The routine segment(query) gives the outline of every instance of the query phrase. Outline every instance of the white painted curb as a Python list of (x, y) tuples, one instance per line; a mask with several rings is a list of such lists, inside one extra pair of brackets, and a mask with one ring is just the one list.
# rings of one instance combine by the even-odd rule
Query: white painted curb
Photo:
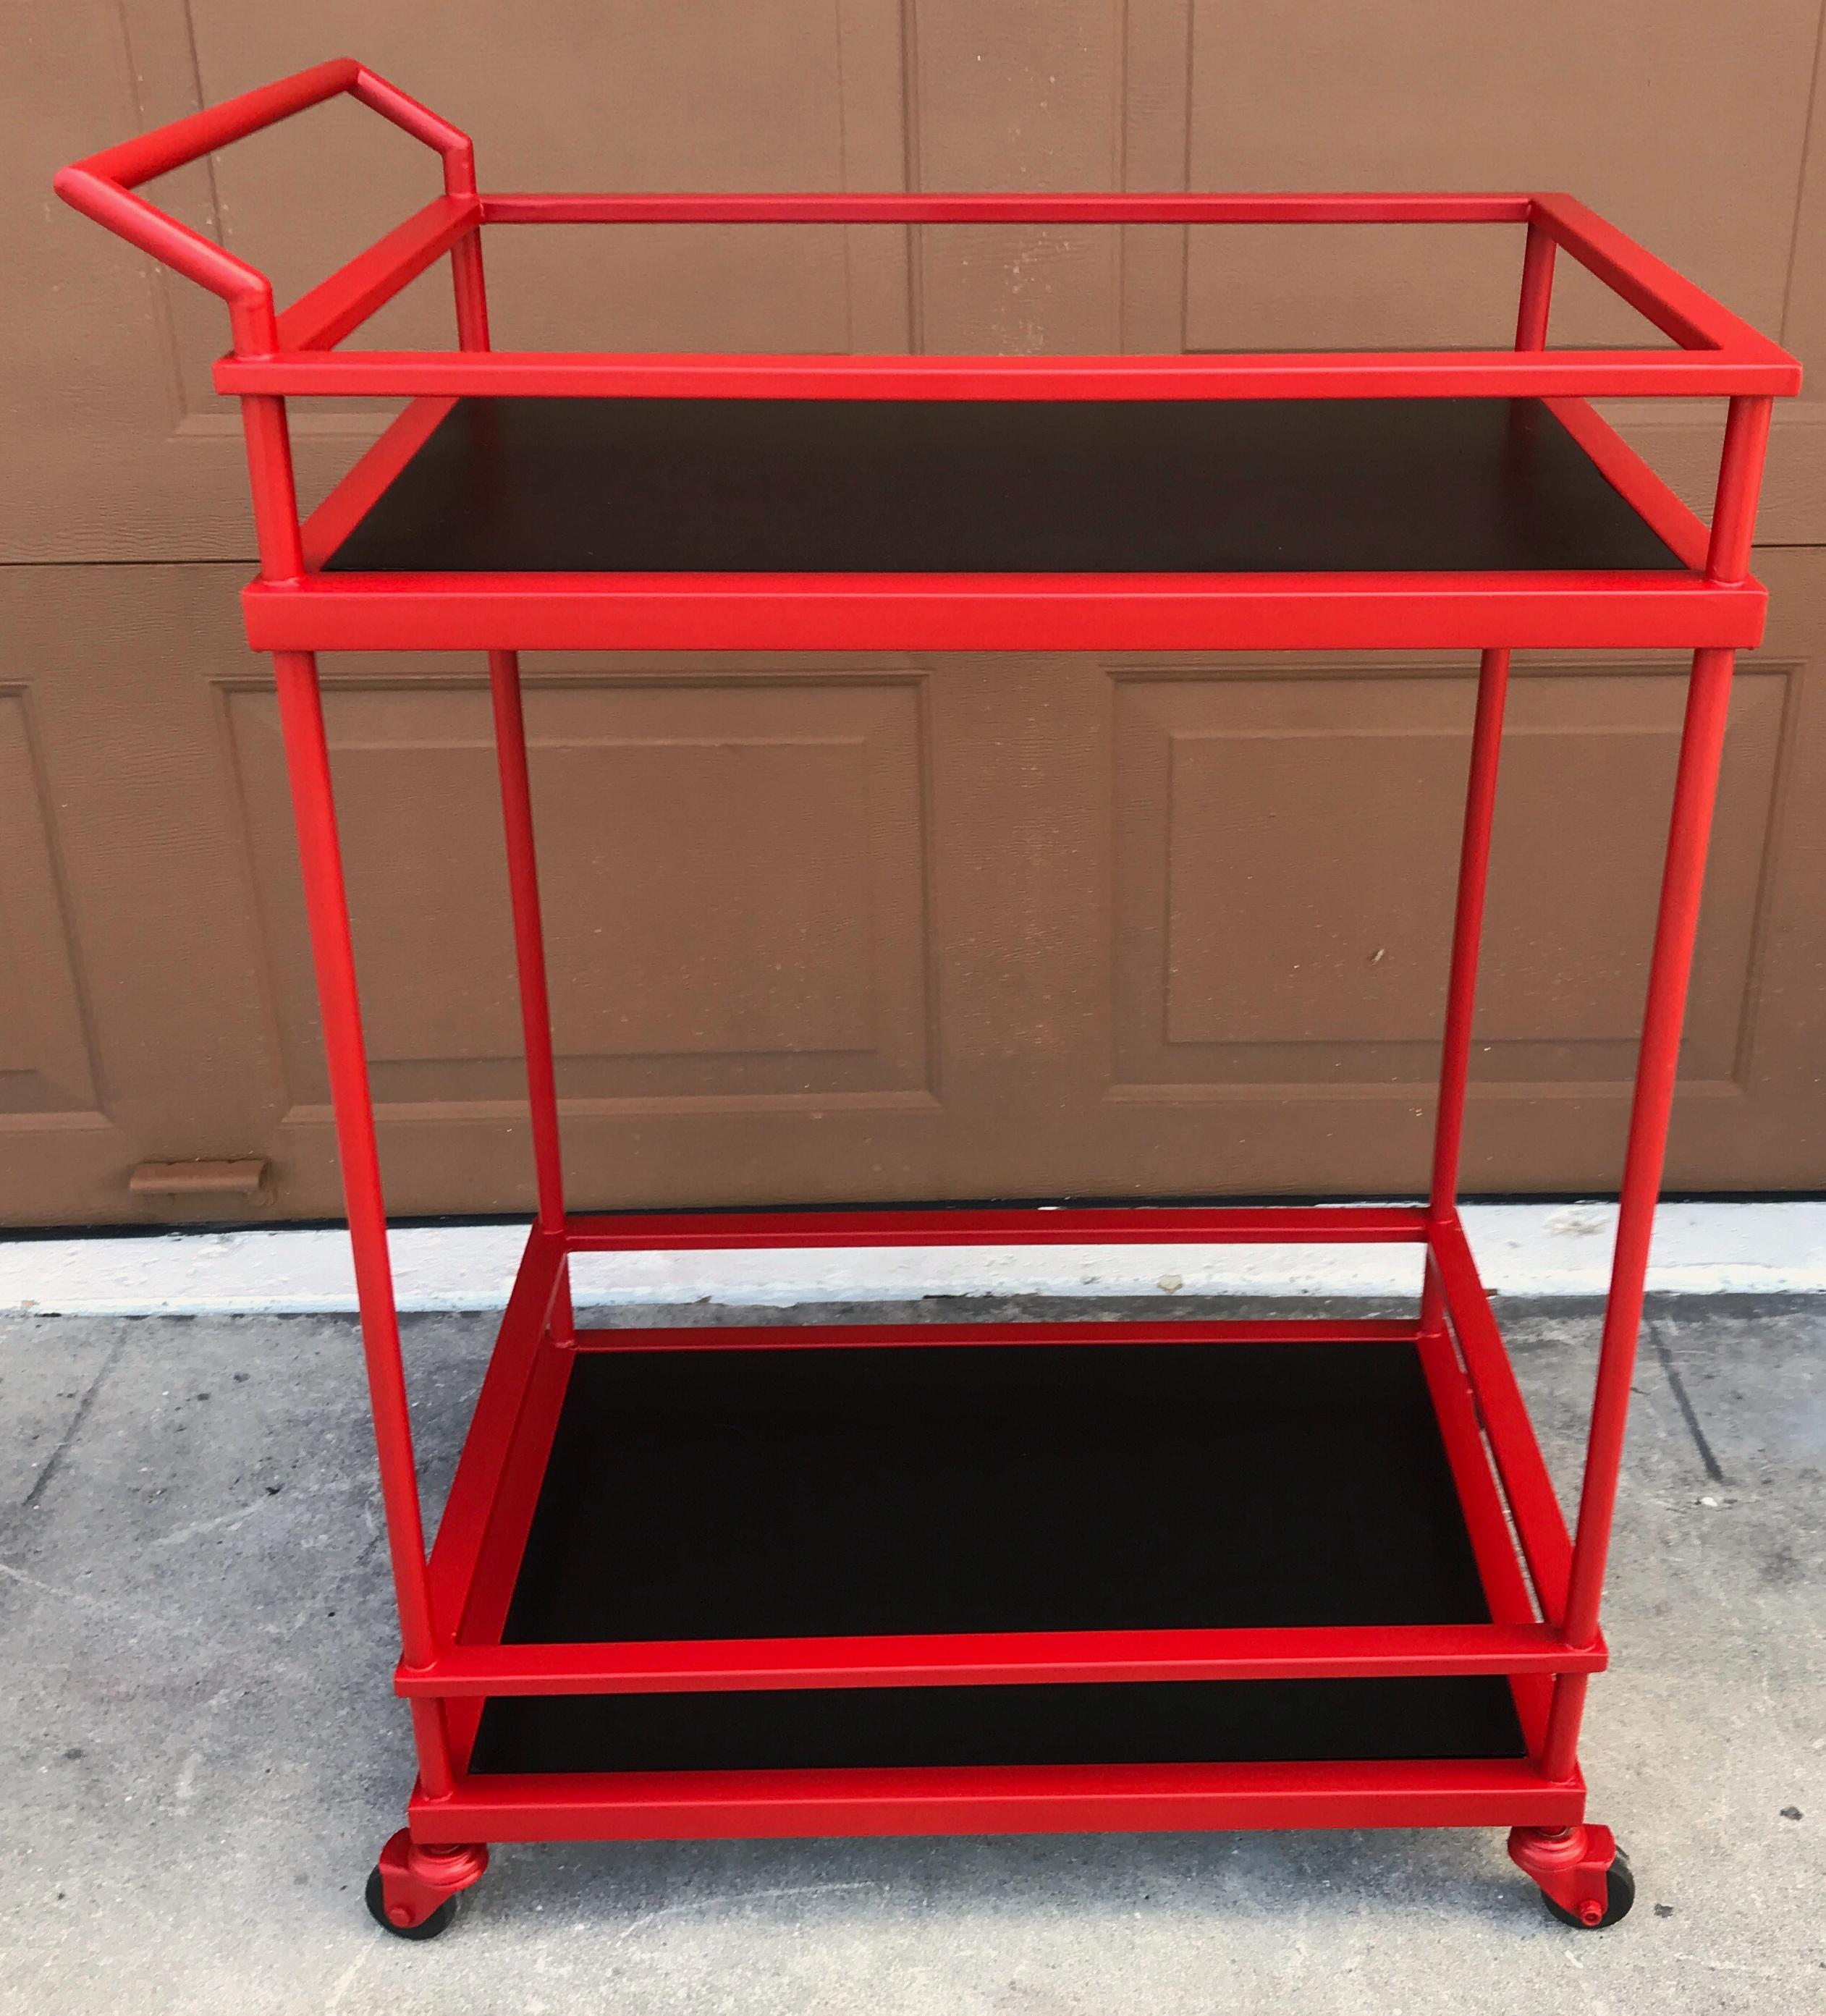
[[(701, 1301), (735, 1306), (914, 1299), (931, 1295), (1381, 1297), (1416, 1293), (1420, 1262), (1413, 1247), (1225, 1247), (1129, 1246), (587, 1255), (573, 1262), (577, 1301), (585, 1307), (649, 1306)], [(339, 1228), (0, 1241), (0, 1312), (114, 1315), (346, 1312), (356, 1306), (346, 1237)], [(1648, 1285), (1653, 1292), (1826, 1293), (1826, 1203), (1666, 1204), (1659, 1214)], [(1462, 1214), (1487, 1287), (1514, 1296), (1590, 1296), (1605, 1291), (1615, 1219), (1613, 1204), (1468, 1206)], [(522, 1225), (401, 1229), (391, 1240), (400, 1307), (410, 1311), (497, 1309), (503, 1305), (524, 1239)]]

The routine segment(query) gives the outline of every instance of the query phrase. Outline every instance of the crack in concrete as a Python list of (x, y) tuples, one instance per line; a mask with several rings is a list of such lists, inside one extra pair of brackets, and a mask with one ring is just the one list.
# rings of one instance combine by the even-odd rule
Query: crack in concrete
[(124, 1333), (116, 1339), (81, 1399), (63, 1435), (16, 1509), (23, 1513), (33, 1508), (57, 1474), (87, 1420), (96, 1396), (123, 1350), (126, 1337)]

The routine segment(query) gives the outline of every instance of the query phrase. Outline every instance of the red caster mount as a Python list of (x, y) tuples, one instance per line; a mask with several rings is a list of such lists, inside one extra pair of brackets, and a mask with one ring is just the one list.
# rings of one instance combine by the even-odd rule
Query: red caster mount
[(1604, 1827), (1583, 1825), (1552, 1831), (1519, 1826), (1511, 1831), (1507, 1845), (1511, 1859), (1538, 1884), (1549, 1912), (1564, 1923), (1583, 1930), (1600, 1930), (1615, 1924), (1627, 1914), (1634, 1902), (1635, 1888), (1628, 1859), (1617, 1848), (1612, 1831)]
[(366, 1899), (369, 1913), (383, 1928), (398, 1937), (413, 1939), (433, 1939), (447, 1930), (456, 1913), (458, 1894), (477, 1881), (488, 1867), (487, 1847), (480, 1845), (441, 1846), (416, 1843), (405, 1829), (395, 1833), (384, 1846), (366, 1888)]

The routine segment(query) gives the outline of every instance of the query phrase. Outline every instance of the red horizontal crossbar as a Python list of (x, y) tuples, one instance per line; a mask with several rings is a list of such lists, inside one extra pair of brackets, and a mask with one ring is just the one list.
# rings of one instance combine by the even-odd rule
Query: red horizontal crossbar
[(1309, 1207), (1226, 1208), (1139, 1205), (1115, 1208), (1044, 1208), (680, 1213), (571, 1218), (567, 1221), (565, 1242), (572, 1251), (801, 1250), (860, 1247), (973, 1247), (1074, 1244), (1424, 1243), (1428, 1232), (1426, 1212), (1412, 1207)]
[(1708, 565), (1710, 538), (1709, 528), (1585, 399), (1551, 398), (1543, 402), (1605, 477), (1677, 556), (1697, 573), (1704, 573)]
[(771, 1640), (454, 1646), (427, 1667), (398, 1669), (396, 1690), (407, 1697), (783, 1690), (798, 1689), (1383, 1677), (1432, 1674), (1501, 1674), (1601, 1670), (1605, 1656), (1596, 1647), (1574, 1651), (1548, 1625), (1520, 1623), (983, 1633)]
[(224, 393), (300, 394), (999, 400), (1262, 399), (1462, 397), (1789, 394), (1799, 389), (1799, 367), (1777, 352), (1609, 349), (1105, 356), (717, 355), (517, 351), (367, 351), (223, 356), (213, 368), (215, 389)]
[(443, 158), (446, 196), (474, 198), (474, 149), (466, 135), (353, 59), (342, 58), (321, 63), (106, 149), (59, 171), (54, 185), (65, 200), (137, 247), (224, 298), (229, 304), (236, 348), (243, 354), (269, 355), (279, 344), (271, 283), (265, 275), (134, 193), (137, 186), (345, 92), (439, 153)]
[(1568, 193), (1537, 195), (1533, 202), (1532, 218), (1590, 272), (1655, 326), (1683, 346), (1730, 351), (1747, 359), (1759, 358), (1792, 374), (1788, 392), (1799, 391), (1800, 366), (1778, 346)]
[(1337, 1321), (1307, 1318), (1284, 1320), (1110, 1322), (931, 1324), (859, 1324), (640, 1328), (579, 1330), (575, 1342), (578, 1350), (616, 1352), (823, 1349), (975, 1346), (1280, 1344), (1324, 1343), (1416, 1343), (1419, 1332), (1413, 1321)]
[(81, 167), (128, 188), (159, 176), (355, 88), (363, 72), (355, 59), (340, 58), (327, 61), (202, 110), (85, 158)]
[(454, 406), (454, 400), (426, 398), (415, 400), (398, 416), (308, 517), (301, 527), (301, 549), (307, 567), (321, 567), (348, 537)]
[(1586, 1793), (1582, 1779), (1551, 1783), (1527, 1759), (1158, 1766), (1084, 1766), (636, 1773), (464, 1776), (449, 1795), (433, 1800), (416, 1793), (409, 1809), (414, 1839), (427, 1842), (723, 1838), (1394, 1826), (1566, 1826), (1582, 1819)]
[(1460, 1222), (1454, 1214), (1434, 1226), (1429, 1244), (1429, 1265), (1438, 1273), (1447, 1312), (1459, 1344), (1543, 1615), (1554, 1622), (1564, 1615), (1572, 1546), (1565, 1521)]
[(1517, 648), (1751, 647), (1762, 639), (1767, 595), (1759, 581), (1717, 585), (1695, 574), (1564, 572), (1300, 575), (489, 574), (312, 574), (294, 583), (254, 581), (242, 592), (248, 639), (257, 650), (1073, 650), (1486, 648), (1493, 638)]
[(476, 227), (481, 205), (475, 196), (440, 196), (360, 254), (287, 308), (277, 318), (279, 348), (298, 352), (328, 349), (353, 330)]
[[(564, 1250), (561, 1240), (535, 1226), (531, 1230), (438, 1525), (428, 1565), (434, 1609), (444, 1632), (452, 1633), (463, 1619), (492, 1523), (499, 1515), (502, 1493), (561, 1271)], [(542, 1446), (528, 1453), (527, 1489), (533, 1492), (542, 1475), (546, 1451)]]
[(509, 193), (483, 196), (483, 221), (488, 223), (751, 223), (945, 225), (1021, 224), (1520, 223), (1529, 219), (1534, 200), (1528, 194), (1428, 193), (917, 192), (711, 193)]
[[(1617, 351), (1511, 358), (1499, 381), (1494, 362), (1474, 353), (1208, 360), (1221, 375), (1203, 397), (1379, 396), (1404, 390), (1424, 396), (1555, 393), (1576, 396), (1690, 391), (1780, 394), (1799, 390), (1799, 367), (1777, 347), (1568, 195), (1496, 192), (895, 192), (502, 193), (483, 198), (470, 222), (520, 223), (1140, 224), (1524, 223), (1546, 232), (1691, 353), (1685, 359)], [(626, 392), (613, 375), (630, 359), (554, 359), (567, 381), (524, 376), (539, 360), (497, 355), (472, 360), (488, 377), (459, 380), (434, 353), (319, 358), (314, 377), (301, 359), (333, 323), (345, 334), (387, 294), (371, 290), (373, 267), (276, 333), (271, 285), (265, 275), (131, 193), (134, 186), (346, 91), (443, 155), (447, 197), (474, 197), (474, 152), (466, 135), (353, 59), (339, 58), (111, 147), (60, 172), (56, 186), (70, 203), (230, 301), (237, 355), (217, 367), (219, 389), (240, 393), (358, 392), (413, 396), (496, 391)], [(1029, 376), (1048, 359), (1003, 360)], [(1053, 391), (1040, 396), (1162, 396), (1157, 392), (1099, 394)], [(922, 396), (999, 396), (954, 389)]]

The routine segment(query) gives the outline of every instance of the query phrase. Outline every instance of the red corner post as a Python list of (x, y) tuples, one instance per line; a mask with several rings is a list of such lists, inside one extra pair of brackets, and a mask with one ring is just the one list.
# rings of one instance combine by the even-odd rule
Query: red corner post
[[(298, 840), (358, 1298), (388, 1541), (406, 1662), (428, 1663), (438, 1644), (387, 1239), (383, 1187), (317, 669), (311, 653), (275, 654), (277, 691)], [(337, 59), (200, 112), (74, 164), (56, 177), (57, 192), (74, 206), (225, 301), (237, 356), (270, 356), (279, 344), (272, 286), (265, 275), (135, 194), (136, 185), (345, 92), (441, 153), (447, 196), (475, 198), (474, 149), (467, 136), (351, 59)], [(301, 542), (283, 398), (257, 392), (242, 401), (261, 578), (294, 581), (303, 573)], [(412, 1702), (423, 1794), (438, 1800), (453, 1791), (451, 1750), (441, 1702)], [(465, 341), (487, 342), (480, 265), (472, 230), (453, 247), (459, 329)], [(472, 1880), (473, 1854), (459, 1870), (456, 1858), (412, 1874), (426, 1894), (397, 1900), (416, 1923), (439, 1881), (446, 1892)]]
[[(1705, 861), (1723, 754), (1735, 653), (1727, 649), (1695, 652), (1680, 745), (1620, 1197), (1617, 1231), (1565, 1615), (1565, 1634), (1574, 1646), (1590, 1643), (1597, 1630), (1644, 1300), (1644, 1281), (1677, 1075), (1681, 1030), (1699, 913)], [(1742, 581), (1749, 572), (1756, 502), (1772, 409), (1767, 397), (1738, 396), (1731, 401), (1712, 533), (1708, 578), (1726, 584)], [(1543, 1761), (1547, 1776), (1563, 1780), (1573, 1776), (1586, 1676), (1563, 1675), (1556, 1682)]]
[[(375, 1431), (387, 1535), (399, 1609), (403, 1657), (409, 1664), (427, 1664), (438, 1649), (412, 1437), (390, 1261), (381, 1171), (362, 1024), (352, 942), (315, 660), (309, 653), (275, 653), (278, 695), (317, 982)], [(431, 1797), (447, 1795), (454, 1781), (440, 1704), (413, 1704), (422, 1782)]]
[[(1456, 1212), (1482, 935), (1511, 652), (1501, 646), (1482, 653), (1464, 808), (1442, 1053), (1428, 1208), (1429, 1219), (1436, 1225)], [(1550, 309), (1555, 241), (1540, 223), (1530, 221), (1525, 242), (1514, 348), (1518, 351), (1541, 351), (1545, 346)], [(1424, 1279), (1420, 1326), (1423, 1334), (1439, 1334), (1445, 1323), (1444, 1295), (1438, 1270), (1429, 1264)]]
[[(530, 1129), (535, 1172), (539, 1230), (563, 1239), (566, 1218), (549, 991), (518, 653), (500, 650), (489, 653), (490, 679), (526, 1063)], [(548, 1324), (553, 1342), (567, 1346), (576, 1341), (567, 1253), (561, 1259)]]
[[(497, 649), (488, 653), (490, 686), (520, 995), (539, 1229), (560, 1239), (564, 1233), (565, 1209), (548, 977), (518, 651)], [(465, 351), (487, 351), (490, 343), (479, 232), (472, 231), (452, 249), (459, 345)], [(575, 1342), (568, 1256), (561, 1259), (548, 1334), (560, 1345)]]

